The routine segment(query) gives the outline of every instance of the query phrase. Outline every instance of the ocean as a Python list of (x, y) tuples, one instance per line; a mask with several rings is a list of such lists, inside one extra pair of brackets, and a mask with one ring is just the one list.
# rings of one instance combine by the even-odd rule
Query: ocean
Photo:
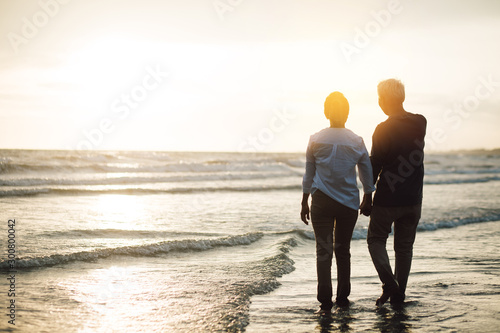
[(352, 243), (352, 279), (351, 308), (337, 311), (331, 318), (321, 318), (313, 313), (317, 309), (314, 240), (313, 229), (300, 221), (301, 184), (305, 160), (305, 153), (232, 153), (184, 152), (0, 150), (0, 202), (1, 208), (0, 251), (0, 332), (328, 332), (332, 331), (429, 332), (497, 332), (500, 325), (500, 155), (486, 152), (473, 154), (463, 153), (427, 154), (425, 158), (424, 200), (405, 306), (401, 309), (375, 306), (381, 287), (366, 246), (367, 217), (361, 216), (356, 226)]

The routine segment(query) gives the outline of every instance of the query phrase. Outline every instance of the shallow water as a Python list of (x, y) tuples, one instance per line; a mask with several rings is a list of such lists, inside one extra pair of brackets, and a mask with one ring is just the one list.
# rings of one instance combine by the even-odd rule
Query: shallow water
[(351, 306), (347, 309), (339, 309), (330, 316), (321, 317), (313, 313), (320, 306), (316, 299), (315, 259), (313, 243), (296, 247), (290, 257), (294, 260), (296, 271), (277, 280), (283, 285), (266, 295), (254, 296), (250, 308), (250, 324), (247, 328), (247, 332), (260, 332), (264, 331), (281, 332), (332, 332), (336, 331), (353, 332), (372, 331), (392, 332), (497, 332), (500, 325), (500, 248), (498, 241), (500, 234), (500, 221), (486, 223), (472, 224), (452, 229), (420, 233), (415, 244), (413, 265), (404, 306), (396, 307), (387, 304), (379, 308), (375, 306), (375, 301), (381, 292), (381, 285), (369, 257), (365, 241), (360, 240), (352, 242), (352, 279)]
[[(4, 222), (0, 224), (0, 248), (7, 248), (7, 219), (16, 219), (16, 326), (9, 324), (5, 315), (11, 297), (0, 297), (1, 319), (0, 330), (26, 332), (221, 331), (302, 331), (327, 329), (374, 330), (394, 329), (403, 323), (413, 330), (433, 331), (432, 326), (445, 331), (477, 329), (482, 321), (486, 328), (498, 324), (498, 247), (500, 236), (496, 221), (500, 219), (500, 182), (496, 178), (500, 172), (500, 160), (496, 157), (451, 157), (447, 155), (429, 155), (424, 193), (424, 210), (418, 233), (409, 302), (402, 313), (386, 308), (376, 311), (373, 304), (380, 291), (380, 285), (368, 256), (365, 244), (367, 217), (360, 217), (353, 238), (353, 306), (348, 313), (339, 313), (325, 323), (316, 317), (313, 229), (299, 221), (300, 186), (304, 159), (302, 154), (174, 153), (135, 152), (75, 152), (1, 151), (0, 198)], [(4, 255), (0, 260), (2, 296), (7, 293), (9, 271), (7, 259)]]

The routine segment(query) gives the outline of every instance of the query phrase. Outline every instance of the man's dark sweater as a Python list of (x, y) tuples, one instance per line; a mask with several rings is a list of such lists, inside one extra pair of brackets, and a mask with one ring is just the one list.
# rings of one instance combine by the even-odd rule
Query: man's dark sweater
[(374, 200), (374, 205), (383, 206), (408, 206), (422, 203), (424, 168), (423, 162), (424, 158), (424, 140), (427, 122), (424, 116), (407, 112), (390, 117), (376, 127), (372, 140), (371, 161), (375, 180), (377, 184)]

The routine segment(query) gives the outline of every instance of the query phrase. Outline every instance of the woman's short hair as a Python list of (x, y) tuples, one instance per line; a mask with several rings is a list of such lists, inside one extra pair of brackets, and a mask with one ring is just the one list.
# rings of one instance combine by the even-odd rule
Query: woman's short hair
[(383, 98), (389, 100), (393, 102), (400, 103), (404, 102), (405, 98), (405, 89), (404, 85), (400, 80), (394, 79), (388, 79), (380, 82), (377, 87), (378, 95)]
[(324, 106), (324, 111), (326, 118), (327, 118), (333, 121), (345, 122), (347, 120), (349, 112), (349, 104), (347, 100), (343, 94), (337, 91), (335, 91), (328, 96), (325, 101)]

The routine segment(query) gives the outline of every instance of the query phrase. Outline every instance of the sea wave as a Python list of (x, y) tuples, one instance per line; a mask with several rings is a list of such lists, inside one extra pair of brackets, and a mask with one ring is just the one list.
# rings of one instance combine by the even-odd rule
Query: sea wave
[(39, 235), (42, 237), (53, 238), (86, 238), (90, 239), (95, 238), (121, 238), (125, 239), (160, 238), (189, 237), (221, 237), (220, 233), (187, 232), (175, 231), (142, 230), (109, 229), (77, 229), (75, 230), (60, 230), (45, 232)]
[[(97, 249), (90, 251), (84, 251), (60, 255), (56, 254), (48, 256), (35, 257), (31, 258), (20, 258), (16, 260), (15, 265), (16, 269), (45, 267), (77, 261), (90, 261), (105, 258), (116, 255), (129, 256), (153, 256), (166, 253), (175, 252), (187, 252), (191, 251), (196, 252), (209, 250), (218, 247), (226, 247), (248, 245), (262, 238), (264, 233), (257, 232), (240, 235), (224, 237), (213, 239), (191, 239), (168, 241), (158, 242), (146, 245), (116, 247), (116, 248)], [(0, 270), (6, 271), (9, 267), (7, 259), (0, 262)]]
[(214, 192), (225, 192), (229, 191), (242, 192), (263, 191), (284, 190), (300, 190), (302, 185), (271, 185), (259, 184), (254, 186), (225, 186), (203, 187), (199, 188), (195, 187), (180, 187), (161, 189), (138, 187), (104, 187), (100, 186), (96, 187), (76, 188), (42, 187), (44, 188), (24, 188), (6, 189), (0, 190), (0, 197), (23, 196), (30, 196), (40, 194), (75, 195), (110, 194), (126, 194), (131, 195), (172, 193), (173, 194), (193, 193)]
[(500, 180), (500, 176), (481, 176), (479, 177), (462, 178), (436, 179), (425, 179), (424, 177), (424, 184), (429, 185), (439, 185), (460, 184), (464, 184), (483, 183), (493, 181), (498, 181)]
[(166, 153), (144, 152), (94, 152), (90, 153), (76, 152), (32, 151), (21, 152), (0, 150), (0, 154), (6, 155), (0, 158), (0, 174), (61, 174), (104, 173), (164, 173), (185, 172), (189, 173), (206, 172), (214, 173), (219, 172), (264, 171), (281, 171), (299, 168), (303, 169), (305, 161), (302, 155), (285, 153), (277, 154), (209, 153)]
[(249, 324), (249, 308), (251, 296), (269, 293), (281, 285), (277, 278), (290, 273), (295, 270), (294, 262), (287, 254), (297, 243), (294, 237), (290, 237), (281, 242), (278, 247), (279, 253), (273, 256), (251, 263), (246, 263), (240, 272), (240, 276), (246, 278), (243, 280), (233, 281), (228, 285), (226, 281), (224, 289), (233, 296), (228, 301), (219, 322), (224, 326), (224, 331), (235, 332), (243, 331), (245, 327)]
[(167, 175), (163, 173), (149, 174), (112, 174), (90, 175), (76, 178), (58, 177), (35, 177), (8, 179), (0, 179), (0, 186), (15, 186), (20, 187), (49, 185), (80, 185), (84, 186), (99, 185), (114, 185), (162, 183), (168, 183), (214, 181), (249, 180), (296, 176), (297, 173), (289, 170), (273, 171), (268, 171), (250, 172), (252, 171), (242, 172), (204, 173), (176, 173), (171, 175)]
[[(74, 151), (0, 150), (0, 174), (32, 175), (45, 174), (65, 174), (70, 175), (88, 173), (169, 173), (177, 172), (196, 173), (240, 172), (245, 171), (298, 171), (303, 172), (305, 164), (305, 153), (242, 153), (234, 152), (230, 153), (216, 152), (160, 152), (138, 151)], [(430, 154), (426, 160), (426, 175), (482, 174), (489, 173), (500, 174), (500, 159), (484, 155), (465, 156)]]
[[(427, 220), (421, 220), (417, 228), (418, 232), (434, 231), (435, 230), (449, 228), (454, 228), (468, 224), (477, 223), (482, 223), (496, 221), (500, 221), (500, 210), (489, 210), (478, 216), (473, 216), (453, 217), (449, 219)], [(310, 240), (315, 240), (314, 230), (294, 229), (283, 233), (293, 233), (298, 235), (301, 239)], [(368, 227), (356, 228), (353, 233), (352, 240), (361, 240), (367, 238)]]
[[(166, 176), (157, 175), (144, 177), (130, 176), (93, 179), (41, 178), (13, 179), (0, 179), (0, 197), (19, 196), (29, 196), (39, 194), (74, 195), (79, 194), (87, 195), (96, 194), (145, 194), (210, 192), (235, 191), (301, 190), (301, 179), (297, 172), (257, 172), (259, 173), (209, 174), (189, 174)], [(500, 181), (500, 176), (492, 175), (473, 177), (445, 177), (429, 176), (424, 179), (424, 185), (445, 185), (482, 183)]]
[[(299, 191), (302, 189), (300, 178), (296, 177), (267, 177), (271, 182), (265, 180), (261, 182), (249, 178), (243, 179), (233, 179), (233, 181), (223, 181), (206, 184), (194, 182), (188, 186), (174, 186), (170, 183), (125, 184), (91, 185), (62, 185), (28, 186), (5, 186), (0, 189), (0, 197), (31, 196), (41, 194), (64, 195), (84, 195), (107, 194), (119, 194), (136, 195), (159, 194), (208, 193), (217, 192), (253, 192), (283, 190), (292, 190)], [(500, 181), (500, 177), (478, 177), (480, 178), (462, 179), (424, 179), (424, 185), (442, 185), (465, 184), (483, 183), (496, 181)], [(246, 181), (245, 185), (234, 183), (235, 180)], [(276, 184), (276, 179), (283, 179), (282, 184)]]
[(444, 219), (432, 221), (421, 221), (417, 227), (417, 231), (433, 231), (438, 229), (449, 228), (453, 228), (468, 224), (474, 223), (478, 223), (496, 221), (500, 221), (500, 212), (496, 211), (491, 211), (493, 212), (488, 212), (483, 215), (477, 216), (455, 217), (448, 219)]
[[(0, 150), (0, 196), (30, 196), (40, 194), (71, 195), (81, 194), (86, 195), (106, 193), (127, 194), (185, 193), (229, 191), (301, 190), (301, 178), (304, 171), (304, 154), (296, 153), (216, 153), (130, 152), (34, 151)], [(427, 185), (470, 184), (500, 181), (500, 164), (498, 159), (469, 157), (460, 160), (458, 166), (456, 157), (433, 155), (427, 163), (426, 174), (423, 182)]]
[(467, 166), (462, 168), (458, 168), (450, 166), (446, 167), (443, 169), (436, 169), (430, 170), (428, 169), (424, 172), (428, 175), (459, 175), (482, 174), (496, 174), (500, 173), (500, 167), (493, 165), (476, 165), (472, 166)]

